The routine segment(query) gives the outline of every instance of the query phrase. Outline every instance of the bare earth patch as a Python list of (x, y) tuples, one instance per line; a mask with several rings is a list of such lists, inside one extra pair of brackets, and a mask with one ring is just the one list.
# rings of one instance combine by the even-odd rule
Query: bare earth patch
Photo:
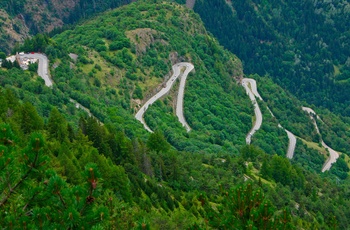
[(160, 33), (155, 30), (148, 28), (139, 28), (134, 30), (128, 31), (127, 30), (126, 35), (130, 40), (131, 42), (135, 44), (136, 53), (138, 54), (145, 53), (148, 47), (149, 49), (150, 45), (157, 41), (159, 41), (166, 45), (168, 43), (167, 42), (161, 39), (157, 39), (157, 35)]

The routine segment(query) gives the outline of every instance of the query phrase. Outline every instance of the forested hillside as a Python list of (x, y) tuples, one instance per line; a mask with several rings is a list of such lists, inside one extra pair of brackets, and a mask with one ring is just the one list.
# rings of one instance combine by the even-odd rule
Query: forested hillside
[(209, 31), (217, 37), (221, 44), (234, 53), (243, 61), (245, 73), (256, 73), (262, 76), (269, 75), (275, 82), (301, 99), (315, 105), (327, 108), (339, 114), (350, 116), (350, 77), (349, 73), (350, 59), (350, 37), (348, 32), (350, 16), (350, 6), (348, 1), (291, 1), (269, 0), (265, 1), (259, 0), (206, 1), (197, 0), (194, 10), (199, 13)]
[[(17, 47), (17, 51), (45, 51), (50, 61), (50, 74), (54, 84), (48, 88), (38, 75), (34, 64), (26, 72), (10, 64), (0, 69), (0, 188), (0, 227), (7, 229), (35, 228), (52, 229), (278, 229), (349, 229), (350, 204), (349, 159), (349, 120), (333, 114), (326, 109), (314, 108), (324, 121), (319, 124), (323, 140), (343, 154), (329, 172), (320, 173), (328, 152), (320, 146), (320, 138), (308, 115), (302, 111), (301, 106), (307, 106), (267, 78), (251, 75), (256, 81), (264, 101), (258, 101), (263, 114), (263, 125), (252, 138), (252, 145), (246, 145), (245, 139), (254, 122), (254, 106), (240, 84), (244, 75), (241, 60), (223, 48), (206, 30), (198, 15), (183, 6), (171, 2), (142, 0), (94, 17), (51, 37), (39, 34)], [(178, 81), (169, 93), (151, 106), (145, 115), (146, 123), (156, 132), (148, 133), (134, 117), (140, 106), (162, 88), (171, 74), (171, 66), (179, 62), (191, 62), (196, 69), (188, 75), (184, 100), (184, 114), (192, 130), (188, 133), (177, 120), (175, 109)], [(279, 127), (279, 122), (298, 136), (295, 157), (291, 160), (285, 157), (288, 141), (286, 133)], [(77, 108), (73, 99), (91, 112), (91, 116), (84, 110)], [(267, 106), (276, 116), (271, 115)]]

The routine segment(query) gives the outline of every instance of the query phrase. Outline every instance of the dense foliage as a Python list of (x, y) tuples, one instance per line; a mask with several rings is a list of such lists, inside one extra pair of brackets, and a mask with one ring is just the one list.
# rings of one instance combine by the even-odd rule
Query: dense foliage
[[(176, 92), (172, 92), (165, 100), (155, 103), (144, 116), (151, 129), (164, 129), (167, 140), (178, 149), (194, 152), (205, 150), (211, 152), (219, 151), (237, 153), (240, 146), (244, 144), (244, 136), (249, 130), (251, 123), (252, 106), (242, 89), (236, 83), (242, 74), (239, 60), (233, 55), (223, 50), (215, 40), (206, 34), (202, 25), (195, 23), (198, 18), (192, 11), (185, 10), (181, 13), (171, 10), (178, 5), (167, 3), (159, 6), (142, 2), (108, 13), (54, 37), (56, 42), (70, 51), (79, 55), (75, 68), (70, 70), (69, 63), (62, 62), (55, 70), (53, 74), (54, 79), (60, 89), (91, 110), (93, 114), (102, 121), (113, 118), (109, 116), (102, 117), (108, 109), (111, 115), (114, 111), (110, 108), (120, 106), (132, 112), (138, 109), (137, 99), (145, 101), (154, 93), (154, 88), (159, 88), (162, 82), (166, 81), (172, 64), (179, 61), (191, 61), (195, 66), (195, 73), (190, 74), (186, 88), (185, 113), (186, 119), (194, 130), (188, 135), (176, 120), (173, 110), (169, 105), (174, 103)], [(91, 102), (86, 96), (82, 91), (91, 95)], [(106, 106), (94, 106), (105, 101)], [(130, 127), (129, 132), (135, 132), (135, 128)], [(217, 104), (210, 104), (209, 101), (215, 101)], [(115, 22), (122, 26), (115, 27)], [(125, 123), (122, 129), (127, 129)], [(95, 67), (100, 65), (101, 69)]]
[(348, 93), (350, 86), (348, 70), (350, 53), (349, 52), (350, 38), (348, 33), (349, 5), (348, 1), (316, 1), (308, 0), (300, 2), (294, 1), (287, 2), (278, 0), (270, 1), (257, 0), (207, 1), (197, 0), (194, 10), (199, 13), (209, 31), (213, 33), (223, 45), (237, 55), (242, 60), (246, 73), (252, 74), (257, 73), (262, 76), (266, 74), (270, 75), (274, 81), (300, 98), (318, 106), (322, 106), (343, 115), (350, 116), (350, 97)]
[[(243, 74), (239, 59), (223, 49), (206, 31), (196, 14), (174, 3), (143, 0), (98, 16), (52, 38), (39, 35), (25, 43), (22, 48), (42, 44), (50, 59), (50, 72), (55, 84), (50, 89), (44, 83), (34, 72), (9, 67), (0, 69), (0, 204), (0, 226), (18, 228), (109, 229), (215, 229), (219, 228), (264, 229), (345, 229), (349, 228), (349, 197), (348, 160), (345, 153), (329, 173), (319, 173), (325, 159), (309, 143), (320, 143), (309, 117), (300, 110), (301, 103), (271, 82), (256, 76), (260, 92), (265, 101), (258, 101), (264, 116), (263, 127), (253, 136), (252, 145), (245, 146), (244, 139), (252, 124), (253, 106), (239, 82)], [(179, 61), (191, 61), (196, 69), (187, 79), (184, 109), (186, 118), (193, 130), (187, 133), (174, 116), (174, 101), (176, 97), (176, 84), (170, 93), (150, 107), (144, 118), (155, 133), (147, 133), (133, 115), (139, 107), (138, 101), (146, 101), (168, 78), (171, 65)], [(346, 148), (348, 121), (325, 110), (317, 110), (324, 124), (319, 124), (324, 141), (334, 138), (342, 149)], [(279, 122), (299, 136), (295, 160), (290, 160), (284, 157), (287, 146), (287, 135), (277, 126)], [(74, 101), (79, 102), (86, 110), (78, 110)], [(274, 112), (277, 117), (271, 117), (266, 105)]]
[(0, 0), (0, 8), (6, 10), (9, 14), (14, 15), (18, 14), (22, 12), (23, 12), (24, 5), (25, 1), (21, 0), (14, 0), (10, 1), (4, 0)]
[[(2, 217), (1, 226), (20, 228), (32, 228), (36, 227), (51, 228), (86, 228), (99, 229), (114, 226), (118, 228), (128, 228), (149, 227), (158, 229), (193, 228), (241, 227), (249, 229), (253, 226), (263, 226), (267, 229), (291, 229), (293, 225), (308, 228), (346, 227), (347, 206), (349, 202), (346, 191), (347, 184), (340, 185), (291, 164), (286, 158), (278, 156), (270, 156), (253, 146), (247, 146), (240, 150), (239, 155), (234, 157), (226, 154), (216, 154), (179, 152), (169, 145), (160, 131), (150, 135), (146, 143), (137, 138), (131, 140), (122, 133), (113, 133), (113, 126), (101, 126), (92, 118), (81, 118), (81, 126), (72, 129), (59, 111), (53, 107), (48, 117), (41, 117), (32, 105), (18, 100), (11, 90), (1, 89), (0, 94), (2, 104), (0, 133), (1, 143), (0, 165), (2, 169), (0, 175), (2, 190), (1, 196)], [(251, 183), (241, 186), (246, 178)], [(310, 219), (310, 214), (318, 219)]]

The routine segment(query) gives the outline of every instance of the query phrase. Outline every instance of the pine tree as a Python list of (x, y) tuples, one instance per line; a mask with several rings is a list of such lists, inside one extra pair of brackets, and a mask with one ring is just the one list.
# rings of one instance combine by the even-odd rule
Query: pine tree
[(198, 198), (206, 212), (205, 218), (207, 218), (209, 226), (220, 229), (291, 229), (292, 227), (290, 223), (290, 214), (285, 210), (281, 217), (273, 218), (275, 211), (269, 200), (266, 200), (261, 190), (254, 190), (251, 184), (248, 184), (244, 186), (240, 186), (235, 189), (228, 191), (223, 191), (222, 197), (219, 204), (215, 210), (208, 201), (205, 195), (201, 194)]
[(150, 151), (156, 151), (157, 153), (162, 152), (166, 152), (170, 149), (170, 145), (166, 140), (163, 134), (158, 130), (154, 131), (156, 132), (150, 134), (147, 143), (147, 147), (148, 147)]
[(43, 120), (39, 115), (36, 110), (34, 106), (28, 102), (25, 102), (22, 106), (20, 112), (20, 123), (22, 131), (26, 134), (28, 134), (34, 131), (38, 131), (42, 129), (44, 124)]
[(43, 154), (42, 149), (44, 145), (44, 141), (41, 134), (32, 134), (30, 141), (28, 145), (21, 154), (17, 152), (14, 146), (15, 145), (14, 136), (11, 129), (8, 125), (1, 125), (0, 130), (0, 140), (2, 140), (1, 168), (1, 180), (7, 182), (3, 184), (6, 185), (0, 190), (2, 191), (1, 195), (0, 206), (4, 206), (6, 204), (10, 197), (16, 194), (23, 184), (28, 183), (32, 175), (39, 174), (42, 167), (46, 163), (47, 159)]
[(271, 170), (270, 165), (269, 167), (266, 157), (263, 161), (260, 171), (261, 176), (266, 179), (269, 179), (271, 176)]
[(54, 107), (51, 112), (49, 118), (48, 125), (47, 123), (49, 135), (49, 139), (54, 140), (56, 140), (60, 142), (64, 142), (68, 141), (68, 134), (67, 127), (67, 123), (65, 119), (62, 114), (58, 111), (58, 109)]

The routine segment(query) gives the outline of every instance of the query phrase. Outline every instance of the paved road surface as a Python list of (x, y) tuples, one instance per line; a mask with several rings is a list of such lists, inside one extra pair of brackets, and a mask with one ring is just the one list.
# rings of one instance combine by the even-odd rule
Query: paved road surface
[(91, 116), (95, 118), (92, 114), (90, 110), (82, 105), (73, 99), (71, 98), (68, 100), (73, 103), (77, 109), (81, 109), (85, 111), (87, 114), (88, 112), (89, 117), (91, 117)]
[(191, 129), (187, 123), (184, 117), (183, 110), (183, 106), (184, 90), (186, 82), (187, 77), (190, 71), (191, 72), (194, 68), (194, 66), (190, 63), (179, 63), (180, 66), (183, 66), (183, 64), (186, 68), (185, 72), (182, 75), (180, 81), (179, 89), (178, 93), (176, 109), (176, 114), (181, 124), (186, 128), (186, 129), (188, 133)]
[[(251, 138), (257, 130), (259, 130), (261, 126), (262, 122), (262, 114), (261, 112), (258, 104), (255, 97), (256, 96), (261, 99), (261, 98), (257, 91), (256, 87), (256, 83), (254, 79), (252, 79), (244, 78), (242, 81), (242, 85), (245, 89), (254, 106), (254, 111), (256, 119), (253, 127), (247, 135), (246, 138), (246, 143), (249, 145), (251, 142)], [(250, 84), (250, 88), (249, 86)]]
[[(180, 82), (176, 108), (176, 114), (181, 124), (185, 127), (187, 131), (191, 130), (184, 117), (183, 112), (183, 103), (184, 91), (186, 80), (188, 75), (195, 67), (190, 63), (183, 62), (176, 64), (172, 67), (173, 71), (173, 74), (166, 84), (166, 87), (164, 88), (145, 103), (138, 112), (135, 117), (143, 124), (146, 130), (152, 133), (152, 130), (148, 127), (143, 118), (143, 113), (147, 110), (149, 105), (153, 104), (156, 100), (168, 93), (176, 79), (181, 75), (181, 68), (186, 67), (185, 71), (182, 75)], [(248, 134), (246, 138), (246, 143), (250, 145), (251, 138), (256, 131), (260, 129), (262, 122), (262, 115), (258, 104), (255, 98), (256, 96), (261, 100), (263, 100), (257, 90), (256, 81), (253, 79), (246, 78), (242, 80), (242, 84), (248, 94), (254, 105), (254, 110), (256, 118), (255, 124), (252, 129)], [(45, 85), (49, 87), (53, 85), (53, 83), (48, 73), (48, 59), (45, 55), (37, 53), (32, 54), (25, 54), (20, 56), (23, 58), (34, 58), (38, 59), (38, 75), (44, 79)], [(339, 155), (334, 150), (330, 148), (322, 141), (322, 145), (330, 151), (330, 157), (322, 171), (329, 170), (331, 164), (335, 162)], [(287, 130), (286, 131), (290, 141), (288, 149), (287, 157), (292, 158), (294, 153), (295, 146), (296, 140), (295, 136)], [(89, 114), (91, 117), (91, 112), (85, 109)], [(318, 128), (316, 124), (316, 128), (319, 133)], [(304, 108), (307, 110), (310, 108)], [(249, 88), (248, 83), (250, 86)]]
[(293, 158), (296, 145), (296, 138), (294, 134), (289, 131), (285, 129), (283, 130), (285, 130), (287, 134), (289, 139), (289, 143), (287, 153), (287, 158), (291, 159)]
[[(145, 129), (150, 132), (153, 132), (148, 126), (144, 120), (143, 116), (146, 111), (150, 105), (151, 105), (157, 100), (169, 92), (176, 79), (181, 75), (181, 70), (184, 66), (186, 69), (182, 76), (184, 82), (182, 84), (182, 88), (181, 85), (181, 81), (180, 83), (180, 87), (179, 94), (180, 100), (180, 102), (178, 97), (178, 99), (177, 106), (177, 110), (180, 106), (182, 111), (183, 97), (183, 91), (185, 86), (185, 82), (188, 74), (193, 68), (193, 66), (191, 63), (183, 62), (179, 63), (172, 66), (173, 73), (169, 80), (166, 83), (165, 87), (161, 89), (158, 93), (151, 97), (140, 109), (135, 116), (135, 118), (141, 122), (144, 126)], [(180, 116), (178, 115), (180, 121), (184, 126), (189, 128), (184, 118), (183, 117), (183, 113), (181, 112)], [(181, 87), (182, 89), (182, 93), (180, 93)]]
[[(254, 110), (256, 118), (256, 121), (252, 129), (248, 134), (246, 137), (246, 143), (249, 144), (251, 143), (251, 138), (257, 130), (261, 127), (262, 121), (262, 115), (258, 104), (255, 97), (260, 98), (258, 99), (263, 100), (259, 93), (258, 94), (256, 82), (254, 79), (246, 78), (242, 79), (242, 84), (249, 96), (254, 105)], [(292, 159), (294, 154), (296, 143), (296, 137), (289, 131), (285, 129), (279, 124), (278, 123), (278, 127), (282, 128), (285, 130), (287, 134), (289, 139), (289, 143), (287, 151), (287, 157), (291, 159), (291, 157)], [(267, 107), (268, 110), (273, 117), (274, 117), (274, 115), (271, 110)]]
[[(44, 78), (45, 84), (46, 86), (51, 87), (53, 84), (52, 80), (50, 78), (48, 68), (49, 67), (48, 63), (48, 59), (46, 55), (37, 53), (33, 53), (35, 54), (24, 54), (19, 56), (22, 58), (33, 58), (38, 59), (38, 74), (43, 80)], [(89, 109), (81, 105), (81, 104), (74, 100), (70, 98), (70, 102), (74, 103), (76, 107), (76, 108), (80, 108), (87, 112), (89, 116), (91, 116), (95, 118), (99, 121), (90, 111)], [(101, 121), (100, 124), (103, 124)]]
[(257, 85), (255, 80), (250, 78), (244, 78), (242, 82), (247, 84), (248, 82), (250, 85), (250, 89), (254, 96), (260, 98), (258, 99), (263, 100), (259, 93), (258, 93), (257, 89)]
[[(323, 172), (324, 172), (330, 169), (333, 163), (335, 163), (339, 156), (339, 155), (340, 154), (331, 148), (322, 140), (321, 145), (329, 151), (329, 157), (323, 166), (322, 171)], [(310, 108), (306, 107), (302, 107), (303, 110), (307, 112), (310, 116), (318, 133), (319, 134), (321, 135), (318, 127), (316, 122), (314, 118), (314, 115), (316, 115), (316, 118), (319, 119), (321, 118)]]
[(26, 54), (20, 55), (21, 58), (25, 58), (23, 57), (30, 58), (34, 58), (38, 59), (38, 75), (45, 81), (45, 85), (49, 87), (53, 85), (53, 83), (49, 76), (48, 71), (48, 59), (45, 55), (37, 53), (33, 53), (35, 54)]

